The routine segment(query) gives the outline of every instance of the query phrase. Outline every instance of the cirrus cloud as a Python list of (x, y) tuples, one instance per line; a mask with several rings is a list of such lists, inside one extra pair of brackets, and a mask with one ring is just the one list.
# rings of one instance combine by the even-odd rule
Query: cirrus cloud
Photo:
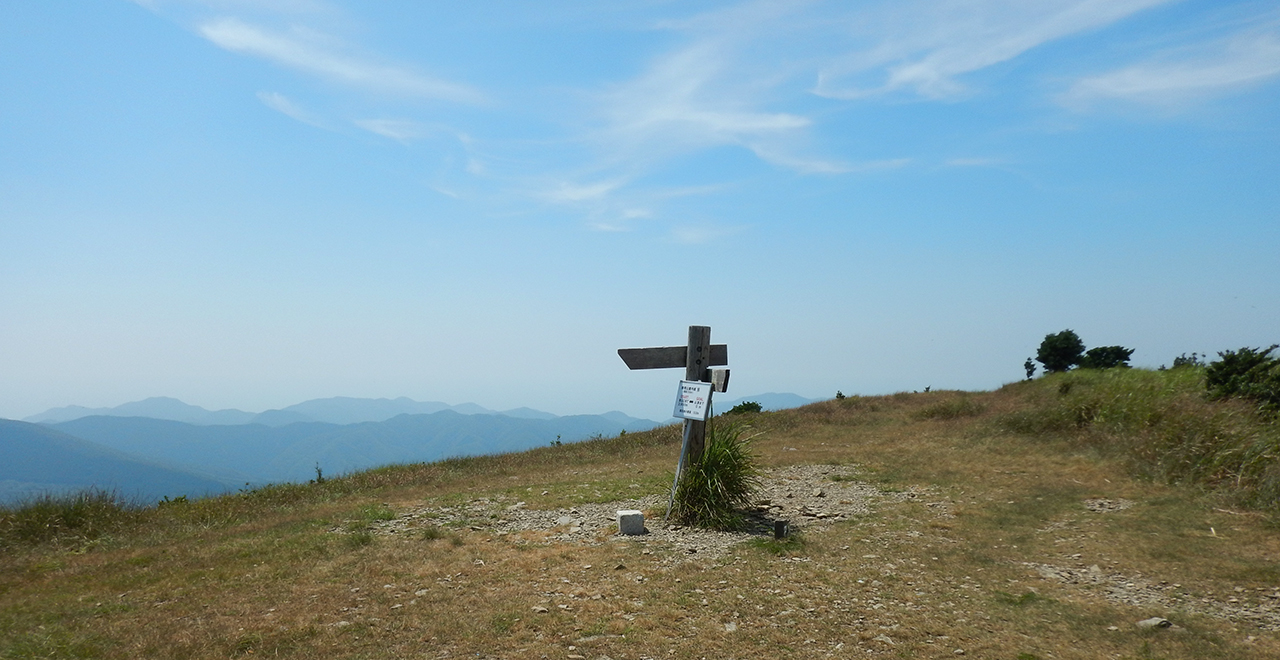
[(361, 87), (379, 92), (471, 104), (481, 104), (485, 99), (479, 91), (469, 86), (423, 75), (404, 67), (378, 63), (356, 56), (336, 51), (333, 43), (322, 35), (311, 31), (299, 30), (289, 33), (274, 32), (233, 18), (222, 18), (203, 23), (197, 30), (201, 35), (216, 45), (228, 51), (257, 57), (334, 82)]
[(1112, 100), (1130, 101), (1144, 104), (1175, 105), (1260, 84), (1280, 77), (1280, 33), (1274, 31), (1266, 33), (1238, 35), (1217, 43), (1206, 44), (1189, 53), (1167, 54), (1104, 74), (1082, 78), (1058, 98), (1065, 105), (1075, 107), (1087, 106), (1099, 101)]

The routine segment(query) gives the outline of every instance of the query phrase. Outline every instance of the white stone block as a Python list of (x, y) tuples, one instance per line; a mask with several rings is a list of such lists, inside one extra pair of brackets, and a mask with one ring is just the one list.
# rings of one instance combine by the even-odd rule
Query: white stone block
[(619, 510), (617, 513), (617, 518), (619, 533), (626, 535), (640, 535), (645, 533), (643, 512), (637, 510)]

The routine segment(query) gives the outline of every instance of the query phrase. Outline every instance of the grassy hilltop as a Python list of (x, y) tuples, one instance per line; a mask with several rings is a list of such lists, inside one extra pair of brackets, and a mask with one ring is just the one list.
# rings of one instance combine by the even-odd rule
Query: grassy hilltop
[[(676, 427), (507, 455), (389, 467), (309, 484), (281, 485), (205, 500), (123, 508), (105, 496), (0, 511), (0, 658), (407, 658), (935, 658), (1280, 658), (1280, 461), (1280, 431), (1274, 417), (1243, 400), (1206, 400), (1203, 369), (1072, 371), (981, 393), (934, 392), (843, 398), (787, 411), (746, 415), (767, 484), (757, 514), (790, 520), (798, 533), (782, 543), (760, 534), (668, 529), (660, 518), (680, 442)], [(604, 521), (613, 509), (646, 507), (650, 535), (617, 539)], [(1172, 622), (1168, 628), (1135, 625), (1154, 616)]]

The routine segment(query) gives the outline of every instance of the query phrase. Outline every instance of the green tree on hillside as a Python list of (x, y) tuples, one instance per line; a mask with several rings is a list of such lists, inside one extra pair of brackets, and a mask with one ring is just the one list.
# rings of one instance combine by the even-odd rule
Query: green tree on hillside
[(1079, 363), (1080, 368), (1101, 369), (1120, 367), (1129, 367), (1128, 361), (1134, 350), (1119, 346), (1105, 346), (1089, 349)]
[(1036, 360), (1042, 364), (1046, 373), (1064, 372), (1081, 363), (1085, 348), (1082, 341), (1074, 331), (1068, 329), (1058, 333), (1046, 335), (1037, 352)]

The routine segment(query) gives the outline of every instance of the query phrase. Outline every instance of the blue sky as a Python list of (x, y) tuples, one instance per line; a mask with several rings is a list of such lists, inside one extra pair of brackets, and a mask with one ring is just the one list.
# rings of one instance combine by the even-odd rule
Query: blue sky
[(1135, 365), (1157, 367), (1179, 355), (1280, 343), (1280, 7), (1274, 2), (1159, 1), (573, 2), (107, 1), (0, 4), (0, 417), (20, 418), (60, 405), (108, 406), (161, 394), (209, 408), (261, 410), (326, 396), (395, 397), (578, 413), (614, 410), (662, 420), (669, 416), (680, 371), (627, 372), (616, 348), (682, 344), (689, 324), (711, 325), (715, 342), (730, 344), (731, 397), (777, 390), (815, 397), (937, 388), (992, 389), (1023, 377), (1022, 364), (1047, 334), (1071, 327), (1089, 345), (1131, 346)]

